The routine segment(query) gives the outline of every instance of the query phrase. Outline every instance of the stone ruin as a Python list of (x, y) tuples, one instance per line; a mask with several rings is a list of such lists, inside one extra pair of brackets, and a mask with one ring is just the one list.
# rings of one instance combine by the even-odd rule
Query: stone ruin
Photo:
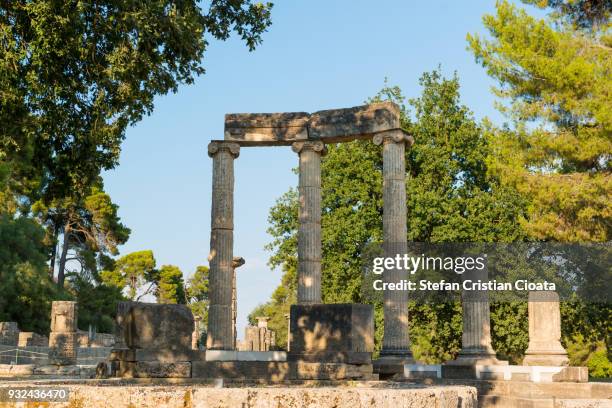
[(19, 339), (19, 330), (17, 322), (0, 322), (0, 345), (17, 346)]
[(19, 332), (19, 338), (18, 347), (47, 347), (49, 343), (49, 337), (45, 336), (32, 332)]
[(78, 348), (77, 319), (78, 308), (76, 302), (72, 301), (55, 301), (52, 303), (51, 322), (51, 332), (49, 338), (49, 359), (52, 365), (76, 365)]
[(276, 333), (272, 330), (268, 328), (268, 323), (269, 317), (257, 317), (257, 326), (249, 326), (245, 327), (245, 339), (239, 344), (238, 351), (273, 351), (276, 347)]
[(117, 315), (118, 327), (120, 338), (111, 353), (110, 360), (109, 374), (115, 376), (141, 378), (154, 377), (169, 378), (173, 377), (186, 378), (191, 377), (191, 361), (205, 358), (205, 353), (192, 349), (192, 343), (194, 328), (194, 318), (189, 308), (185, 305), (144, 303), (136, 302), (120, 302)]
[[(511, 366), (497, 358), (491, 343), (489, 300), (487, 291), (462, 294), (463, 322), (462, 347), (456, 359), (441, 365), (415, 364), (410, 349), (408, 303), (408, 291), (385, 291), (383, 306), (385, 324), (380, 358), (373, 361), (374, 323), (372, 306), (363, 304), (323, 304), (321, 296), (321, 158), (326, 152), (326, 144), (357, 140), (369, 140), (382, 147), (383, 169), (383, 245), (386, 258), (407, 252), (405, 169), (405, 153), (414, 140), (400, 128), (398, 107), (391, 103), (377, 103), (347, 109), (329, 110), (312, 113), (226, 114), (224, 140), (213, 140), (207, 147), (213, 166), (210, 254), (209, 311), (206, 350), (198, 350), (199, 325), (187, 306), (124, 302), (118, 304), (116, 323), (117, 338), (107, 364), (99, 366), (98, 375), (143, 378), (183, 378), (284, 381), (289, 380), (365, 380), (378, 379), (470, 381), (481, 381), (486, 401), (506, 401), (511, 407), (517, 402), (550, 402), (560, 394), (571, 395), (584, 391), (596, 396), (595, 387), (587, 387), (588, 373), (585, 367), (568, 367), (567, 355), (560, 342), (560, 319), (558, 297), (554, 294), (529, 293), (529, 345), (523, 366)], [(236, 269), (245, 261), (233, 255), (234, 165), (242, 147), (291, 146), (299, 161), (298, 296), (288, 315), (288, 352), (273, 351), (275, 335), (269, 330), (265, 319), (260, 319), (257, 327), (247, 328), (247, 351), (236, 351)], [(57, 364), (75, 364), (77, 351), (76, 306), (75, 302), (53, 302), (50, 358)], [(386, 270), (383, 279), (384, 283), (395, 283), (407, 279), (408, 270)], [(15, 342), (16, 325), (3, 323), (0, 327), (0, 341)], [(488, 381), (505, 381), (504, 386), (491, 388)]]

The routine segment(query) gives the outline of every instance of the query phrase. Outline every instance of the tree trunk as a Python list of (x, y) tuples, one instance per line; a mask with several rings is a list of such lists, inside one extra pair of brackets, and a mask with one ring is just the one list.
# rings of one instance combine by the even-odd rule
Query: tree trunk
[(57, 240), (59, 231), (59, 226), (58, 228), (57, 222), (54, 222), (53, 230), (54, 229), (52, 240), (53, 240), (53, 244), (50, 261), (49, 268), (49, 275), (51, 280), (53, 280), (55, 267), (56, 257), (58, 244)]
[(70, 238), (71, 233), (69, 223), (67, 223), (64, 230), (64, 237), (63, 241), (62, 250), (59, 262), (57, 285), (62, 290), (64, 286), (65, 274), (65, 269), (67, 253), (69, 248), (69, 244)]

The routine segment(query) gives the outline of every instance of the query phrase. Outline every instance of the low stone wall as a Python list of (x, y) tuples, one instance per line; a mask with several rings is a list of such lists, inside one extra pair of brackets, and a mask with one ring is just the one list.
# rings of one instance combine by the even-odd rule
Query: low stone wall
[[(69, 401), (52, 403), (54, 408), (111, 406), (115, 408), (141, 407), (192, 408), (234, 407), (267, 408), (277, 407), (358, 408), (382, 407), (395, 408), (411, 407), (428, 408), (477, 408), (476, 389), (469, 387), (435, 387), (419, 388), (415, 387), (389, 388), (381, 388), (353, 386), (312, 388), (308, 387), (247, 387), (215, 388), (203, 385), (176, 386), (111, 386), (81, 385), (58, 385), (54, 386), (66, 387), (69, 391)], [(7, 403), (2, 407), (18, 407), (18, 403)], [(32, 386), (34, 383), (19, 383), (18, 386)], [(0, 388), (9, 386), (0, 383)]]
[[(34, 364), (45, 365), (49, 363), (48, 357), (49, 347), (35, 346), (22, 347), (12, 346), (0, 345), (0, 364)], [(95, 365), (99, 362), (107, 359), (110, 354), (111, 347), (94, 347), (90, 348), (79, 348), (77, 352), (77, 364), (82, 365)]]

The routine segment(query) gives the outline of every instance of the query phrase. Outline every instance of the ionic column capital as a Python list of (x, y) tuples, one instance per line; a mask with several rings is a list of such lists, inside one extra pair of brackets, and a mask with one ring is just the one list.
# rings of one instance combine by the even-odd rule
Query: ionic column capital
[(327, 154), (327, 149), (324, 143), (320, 141), (299, 141), (292, 144), (292, 150), (296, 153), (300, 154), (303, 150), (311, 150), (315, 152), (320, 153), (322, 157)]
[(219, 141), (211, 141), (208, 146), (208, 153), (209, 157), (214, 157), (218, 152), (225, 151), (229, 152), (234, 158), (238, 158), (240, 150), (240, 145), (236, 143), (227, 142)]
[(374, 144), (379, 145), (390, 143), (405, 143), (407, 147), (411, 147), (414, 142), (414, 138), (410, 135), (406, 134), (403, 130), (399, 129), (390, 130), (378, 133), (373, 136), (373, 140)]

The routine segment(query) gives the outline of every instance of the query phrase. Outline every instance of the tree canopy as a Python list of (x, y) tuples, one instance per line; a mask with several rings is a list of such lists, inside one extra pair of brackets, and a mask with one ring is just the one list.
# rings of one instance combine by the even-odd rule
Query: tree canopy
[[(484, 15), (483, 22), (491, 37), (468, 34), (468, 44), (477, 59), (500, 84), (493, 92), (505, 103), (498, 106), (514, 121), (515, 129), (497, 129), (492, 138), (495, 154), (491, 156), (490, 167), (506, 185), (513, 186), (530, 200), (529, 215), (523, 225), (529, 235), (540, 240), (554, 240), (567, 242), (606, 241), (610, 238), (612, 210), (609, 198), (612, 187), (610, 171), (610, 153), (612, 149), (612, 109), (610, 104), (612, 59), (612, 41), (608, 2), (592, 1), (529, 1), (542, 6), (551, 5), (555, 10), (547, 20), (536, 18), (506, 1), (499, 1), (495, 15)], [(577, 24), (566, 23), (567, 19)]]

